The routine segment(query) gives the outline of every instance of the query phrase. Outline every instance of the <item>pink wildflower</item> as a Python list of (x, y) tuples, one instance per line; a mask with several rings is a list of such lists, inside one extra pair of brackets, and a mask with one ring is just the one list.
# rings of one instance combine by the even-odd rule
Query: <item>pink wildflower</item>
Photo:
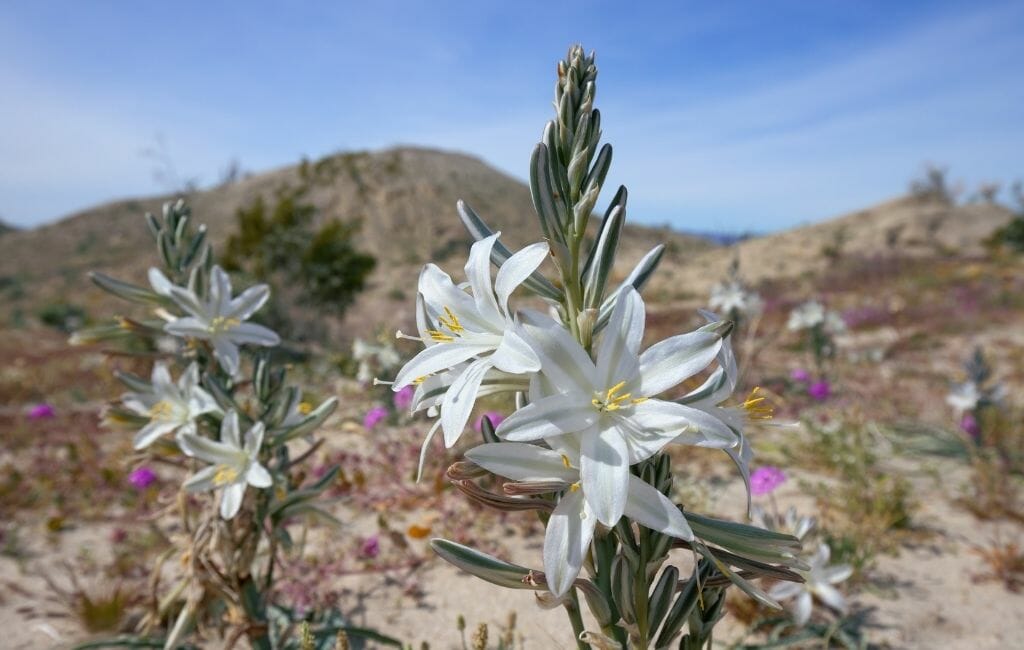
[(142, 490), (153, 484), (156, 480), (157, 476), (153, 470), (146, 466), (141, 466), (131, 472), (128, 478), (129, 483), (137, 489)]
[(55, 417), (56, 413), (55, 408), (51, 405), (47, 403), (40, 403), (31, 408), (28, 413), (28, 418), (32, 420), (48, 419)]
[(379, 536), (375, 534), (367, 538), (362, 542), (360, 550), (362, 556), (368, 558), (374, 558), (378, 556), (380, 549)]
[(475, 432), (482, 433), (483, 423), (483, 418), (485, 417), (489, 419), (493, 427), (497, 428), (497, 426), (506, 418), (501, 412), (495, 411), (488, 411), (478, 417), (474, 424)]
[(383, 420), (387, 417), (388, 413), (387, 409), (382, 406), (374, 406), (365, 414), (363, 422), (364, 427), (368, 429), (372, 429)]
[(827, 399), (831, 396), (831, 384), (826, 380), (822, 379), (810, 384), (807, 391), (809, 396), (818, 401), (823, 401)]
[(396, 409), (400, 411), (405, 411), (411, 406), (415, 391), (414, 387), (412, 385), (408, 385), (396, 392), (393, 397), (393, 402)]
[(972, 412), (966, 412), (962, 417), (960, 424), (961, 429), (973, 439), (977, 440), (981, 432), (980, 424)]
[(764, 466), (756, 469), (750, 476), (751, 492), (755, 495), (762, 495), (769, 494), (779, 487), (786, 480), (786, 476), (782, 470), (776, 467), (770, 466)]
[(805, 383), (810, 381), (811, 377), (809, 372), (802, 368), (795, 368), (790, 372), (790, 377), (793, 381)]

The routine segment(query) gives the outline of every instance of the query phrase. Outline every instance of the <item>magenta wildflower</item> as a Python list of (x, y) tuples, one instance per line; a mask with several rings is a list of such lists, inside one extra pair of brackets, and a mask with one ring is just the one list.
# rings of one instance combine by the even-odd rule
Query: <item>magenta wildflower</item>
[(474, 424), (475, 432), (482, 433), (483, 421), (484, 417), (488, 418), (494, 428), (497, 428), (500, 423), (506, 418), (501, 412), (495, 411), (488, 411), (478, 417)]
[(971, 437), (976, 440), (980, 435), (981, 431), (980, 424), (974, 414), (970, 412), (966, 412), (962, 417), (960, 424), (961, 429)]
[(362, 542), (360, 550), (362, 556), (368, 558), (374, 558), (378, 556), (380, 549), (379, 536), (375, 534), (367, 538)]
[(372, 429), (383, 420), (387, 417), (388, 413), (387, 409), (382, 406), (374, 406), (365, 414), (363, 422), (364, 427), (368, 429)]
[(28, 418), (32, 420), (48, 419), (55, 417), (56, 411), (54, 407), (47, 403), (40, 403), (31, 408), (28, 413)]
[(806, 370), (802, 368), (795, 368), (790, 372), (790, 377), (793, 381), (805, 383), (809, 382), (811, 378), (810, 373)]
[(153, 484), (157, 480), (157, 475), (153, 470), (146, 466), (141, 466), (131, 472), (128, 478), (129, 483), (137, 489), (142, 490)]
[(415, 391), (414, 387), (412, 385), (408, 385), (396, 392), (393, 397), (393, 402), (396, 409), (400, 411), (404, 411), (408, 409), (412, 403)]
[(786, 480), (786, 476), (782, 470), (773, 466), (758, 467), (751, 475), (750, 480), (751, 492), (755, 495), (762, 495), (769, 494), (779, 487)]
[(814, 382), (809, 385), (807, 391), (809, 396), (818, 401), (823, 401), (829, 398), (831, 394), (831, 384), (826, 380), (822, 379)]

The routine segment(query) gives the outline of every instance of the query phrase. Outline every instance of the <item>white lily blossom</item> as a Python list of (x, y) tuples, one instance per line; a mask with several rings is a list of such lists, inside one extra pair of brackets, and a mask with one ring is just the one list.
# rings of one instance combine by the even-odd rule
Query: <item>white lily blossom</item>
[(846, 601), (840, 592), (833, 586), (849, 578), (853, 569), (848, 565), (829, 565), (830, 550), (827, 544), (820, 543), (813, 557), (809, 559), (810, 570), (795, 569), (804, 579), (805, 583), (783, 582), (775, 585), (768, 591), (771, 597), (780, 601), (792, 601), (787, 606), (797, 626), (804, 627), (810, 619), (813, 607), (813, 601), (815, 597), (834, 610), (840, 613), (846, 613)]
[(241, 437), (237, 411), (230, 411), (222, 421), (219, 442), (192, 434), (183, 434), (180, 438), (181, 448), (186, 454), (212, 464), (197, 473), (183, 484), (185, 489), (191, 492), (221, 490), (220, 514), (223, 519), (229, 520), (237, 514), (241, 506), (247, 485), (259, 488), (269, 488), (273, 482), (271, 475), (258, 459), (264, 436), (265, 428), (263, 422), (257, 422)]
[(790, 314), (786, 327), (793, 332), (820, 326), (826, 331), (832, 334), (840, 334), (846, 331), (846, 325), (841, 316), (833, 311), (827, 310), (823, 304), (815, 300), (810, 300), (796, 307)]
[(175, 384), (164, 362), (156, 362), (151, 373), (151, 387), (149, 391), (127, 393), (121, 397), (124, 406), (135, 413), (150, 418), (149, 422), (135, 435), (133, 443), (135, 449), (145, 448), (167, 433), (194, 434), (196, 430), (196, 418), (207, 413), (219, 412), (219, 407), (211, 395), (199, 386), (199, 374), (198, 365), (194, 363), (190, 365)]
[(721, 337), (712, 331), (697, 331), (669, 338), (639, 353), (646, 318), (643, 300), (635, 289), (628, 287), (618, 294), (614, 310), (599, 342), (595, 362), (565, 328), (537, 314), (533, 324), (522, 324), (541, 363), (541, 372), (550, 390), (536, 390), (540, 381), (531, 383), (531, 403), (503, 420), (496, 433), (503, 439), (521, 442), (544, 440), (561, 453), (579, 452), (581, 474), (587, 501), (601, 523), (612, 527), (625, 511), (631, 465), (648, 459), (672, 441), (706, 447), (725, 448), (737, 444), (737, 437), (721, 420), (698, 409), (654, 398), (705, 368), (714, 359), (721, 346)]
[(794, 506), (790, 506), (783, 515), (769, 512), (758, 504), (751, 509), (750, 518), (755, 525), (765, 529), (792, 535), (802, 541), (815, 529), (817, 522), (815, 518), (811, 516), (799, 515)]
[(439, 373), (451, 372), (452, 379), (439, 403), (440, 423), (447, 448), (453, 446), (465, 428), (486, 376), (491, 369), (514, 375), (540, 370), (540, 363), (535, 353), (520, 334), (508, 305), (510, 296), (540, 265), (548, 255), (548, 245), (544, 243), (533, 244), (512, 255), (499, 269), (492, 284), (490, 268), (491, 251), (500, 233), (496, 233), (473, 244), (465, 269), (470, 293), (454, 284), (450, 277), (434, 264), (426, 265), (420, 275), (417, 315), (419, 338), (427, 347), (400, 369), (393, 383), (395, 391)]
[(352, 347), (352, 355), (354, 360), (358, 362), (356, 377), (357, 381), (364, 384), (370, 383), (373, 379), (375, 370), (380, 373), (389, 372), (400, 365), (401, 359), (397, 350), (391, 345), (369, 343), (360, 338), (356, 338)]
[(975, 410), (982, 398), (982, 393), (975, 381), (968, 381), (963, 383), (955, 385), (946, 398), (947, 403), (960, 415), (967, 411)]
[(181, 337), (190, 337), (209, 341), (213, 348), (216, 360), (227, 373), (233, 376), (237, 374), (240, 365), (239, 346), (247, 344), (271, 347), (280, 344), (280, 337), (270, 329), (260, 325), (244, 322), (263, 306), (269, 298), (270, 290), (266, 284), (257, 284), (247, 289), (236, 297), (232, 297), (231, 277), (218, 266), (214, 266), (211, 273), (209, 295), (204, 300), (191, 290), (174, 285), (157, 269), (151, 268), (149, 272), (150, 281), (156, 292), (171, 297), (189, 316), (175, 318), (166, 324), (164, 329), (167, 333)]
[(729, 280), (717, 284), (712, 287), (708, 306), (725, 314), (731, 314), (735, 312), (749, 318), (757, 315), (763, 310), (764, 302), (756, 292), (747, 289), (738, 280)]
[[(586, 496), (586, 487), (580, 480), (579, 457), (569, 453), (561, 453), (530, 444), (501, 442), (480, 445), (468, 451), (464, 457), (490, 472), (518, 482), (551, 485), (551, 491), (564, 491), (548, 521), (543, 550), (545, 574), (549, 590), (560, 598), (569, 590), (579, 573), (587, 555), (598, 519)], [(623, 494), (625, 514), (635, 522), (668, 535), (689, 541), (694, 539), (693, 533), (680, 510), (662, 493), (635, 476), (628, 475), (628, 482)]]

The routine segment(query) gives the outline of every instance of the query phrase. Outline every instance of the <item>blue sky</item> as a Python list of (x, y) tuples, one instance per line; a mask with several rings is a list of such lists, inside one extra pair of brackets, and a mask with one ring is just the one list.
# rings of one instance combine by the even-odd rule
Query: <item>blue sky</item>
[(1008, 2), (668, 2), (664, 3), (446, 2), (313, 3), (227, 2), (23, 2), (0, 5), (0, 218), (19, 225), (40, 224), (101, 201), (163, 191), (144, 152), (161, 137), (179, 175), (213, 183), (231, 158), (255, 172), (342, 150), (417, 144), (473, 153), (514, 176), (525, 179), (530, 151), (550, 115), (555, 62), (573, 41), (597, 50), (600, 69), (598, 103), (615, 156), (609, 183), (629, 186), (632, 219), (697, 231), (770, 231), (832, 216), (900, 194), (927, 161), (948, 165), (969, 190), (980, 181), (1024, 178), (1024, 4)]

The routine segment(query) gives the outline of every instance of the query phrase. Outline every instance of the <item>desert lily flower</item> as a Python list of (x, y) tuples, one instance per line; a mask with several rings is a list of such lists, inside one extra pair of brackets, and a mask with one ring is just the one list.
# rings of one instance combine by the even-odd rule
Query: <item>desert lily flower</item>
[(796, 570), (804, 579), (805, 583), (785, 582), (777, 584), (768, 591), (771, 597), (781, 601), (792, 600), (788, 607), (795, 623), (802, 628), (810, 619), (813, 607), (813, 599), (816, 597), (829, 607), (844, 615), (846, 611), (846, 601), (840, 592), (833, 586), (849, 578), (853, 569), (848, 565), (835, 565), (829, 566), (830, 550), (827, 544), (820, 543), (815, 554), (809, 561), (810, 569), (806, 571)]
[(186, 481), (183, 487), (192, 493), (221, 489), (220, 512), (222, 519), (230, 520), (239, 512), (247, 485), (259, 488), (269, 488), (273, 482), (271, 475), (258, 459), (264, 436), (264, 423), (256, 422), (241, 438), (238, 415), (235, 411), (230, 411), (222, 421), (219, 442), (191, 434), (183, 434), (180, 438), (180, 445), (186, 454), (211, 464)]
[(758, 527), (792, 535), (802, 541), (815, 529), (817, 523), (815, 517), (800, 515), (792, 505), (781, 515), (776, 512), (769, 512), (759, 505), (755, 505), (751, 510), (750, 519)]
[(192, 434), (196, 433), (196, 418), (207, 413), (219, 412), (219, 408), (212, 396), (199, 386), (199, 370), (197, 364), (191, 364), (175, 384), (165, 363), (156, 362), (151, 373), (151, 387), (150, 391), (126, 393), (122, 398), (125, 407), (151, 420), (134, 437), (134, 449), (145, 448), (167, 433)]
[(763, 308), (763, 300), (756, 292), (748, 290), (737, 280), (728, 280), (712, 286), (709, 302), (710, 307), (728, 315), (736, 313), (749, 318), (760, 313)]
[(968, 381), (954, 386), (947, 396), (946, 401), (955, 411), (959, 415), (965, 412), (974, 410), (982, 399), (982, 394), (976, 382), (972, 381)]
[(453, 446), (465, 428), (485, 377), (492, 368), (507, 374), (522, 374), (540, 370), (540, 363), (536, 355), (520, 334), (508, 306), (510, 296), (540, 265), (548, 255), (548, 245), (544, 243), (533, 244), (511, 256), (500, 268), (492, 284), (490, 269), (491, 251), (500, 232), (473, 243), (465, 269), (470, 293), (454, 284), (450, 277), (434, 264), (427, 264), (420, 275), (417, 320), (419, 338), (427, 347), (400, 369), (393, 383), (395, 391), (435, 374), (449, 371), (464, 364), (447, 389), (439, 404), (440, 424), (447, 448)]
[(790, 314), (787, 324), (787, 328), (792, 331), (797, 331), (821, 327), (827, 332), (833, 334), (842, 334), (846, 329), (846, 325), (841, 316), (835, 312), (826, 309), (823, 304), (815, 300), (810, 300), (796, 307)]
[(715, 326), (664, 340), (639, 354), (645, 319), (644, 304), (638, 292), (630, 286), (618, 294), (614, 310), (599, 343), (595, 363), (580, 344), (560, 325), (535, 316), (533, 325), (523, 323), (542, 365), (543, 380), (556, 391), (532, 392), (533, 401), (504, 420), (497, 430), (498, 437), (519, 442), (543, 440), (562, 453), (578, 450), (582, 480), (588, 504), (600, 522), (611, 527), (620, 519), (626, 506), (631, 465), (646, 460), (672, 441), (701, 446), (721, 448), (734, 446), (738, 438), (723, 422), (699, 409), (654, 398), (706, 367), (715, 357), (721, 346), (721, 337)]
[(261, 325), (244, 322), (265, 304), (270, 294), (269, 287), (265, 284), (254, 285), (236, 297), (232, 297), (232, 287), (229, 275), (218, 266), (213, 266), (208, 297), (204, 299), (191, 290), (174, 285), (157, 269), (150, 269), (150, 281), (157, 292), (171, 297), (177, 305), (190, 315), (171, 320), (163, 327), (167, 333), (181, 337), (189, 337), (209, 341), (213, 348), (216, 360), (227, 373), (233, 376), (237, 374), (240, 365), (239, 346), (246, 344), (271, 347), (280, 344), (280, 338), (275, 332)]
[[(549, 590), (556, 596), (562, 597), (574, 582), (588, 553), (598, 519), (585, 494), (586, 488), (580, 480), (579, 461), (577, 457), (529, 444), (500, 442), (484, 444), (469, 450), (465, 456), (474, 463), (495, 474), (535, 488), (534, 493), (561, 492), (561, 496), (547, 523), (543, 552), (545, 576)], [(627, 484), (623, 494), (625, 515), (639, 524), (677, 538), (692, 542), (693, 533), (680, 510), (663, 494), (637, 477), (627, 473)]]

